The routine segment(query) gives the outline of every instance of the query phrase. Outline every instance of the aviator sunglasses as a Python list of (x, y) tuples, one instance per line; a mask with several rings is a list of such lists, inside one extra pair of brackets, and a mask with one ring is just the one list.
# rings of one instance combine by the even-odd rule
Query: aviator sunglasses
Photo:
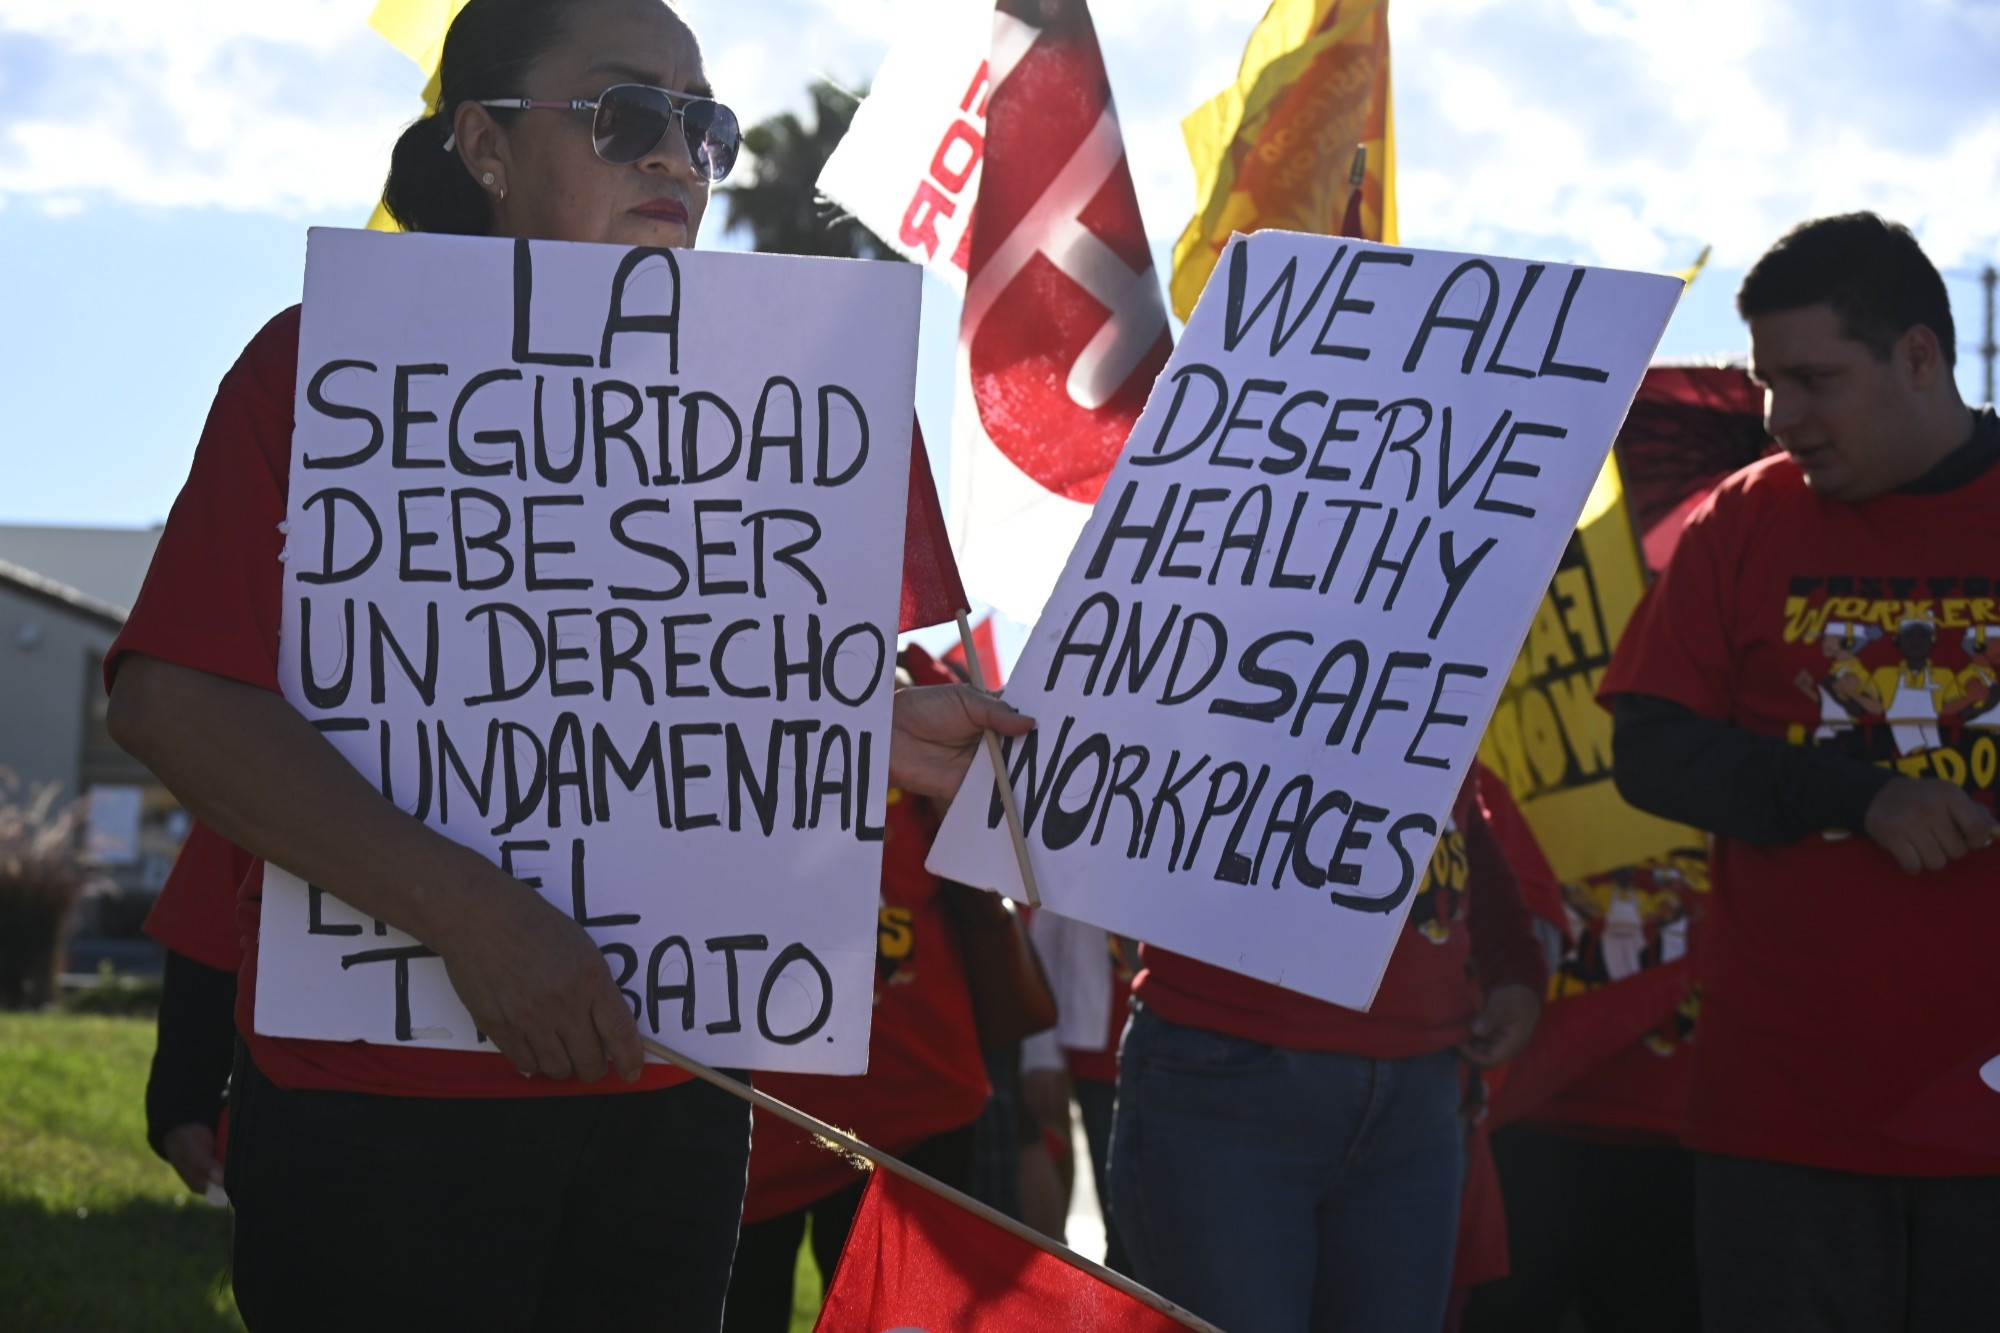
[(523, 98), (479, 99), (478, 106), (506, 109), (550, 109), (593, 112), (593, 146), (600, 159), (615, 165), (631, 165), (650, 155), (660, 145), (678, 115), (691, 161), (710, 184), (719, 183), (730, 173), (741, 145), (738, 119), (728, 107), (711, 98), (634, 83), (611, 85), (595, 100), (543, 100)]

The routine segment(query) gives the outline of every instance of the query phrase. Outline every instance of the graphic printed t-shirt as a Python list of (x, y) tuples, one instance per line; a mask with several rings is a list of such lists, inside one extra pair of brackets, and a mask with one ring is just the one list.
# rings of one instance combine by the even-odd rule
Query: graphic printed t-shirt
[[(1599, 693), (1655, 696), (1764, 736), (1835, 749), (1912, 777), (1949, 780), (1991, 811), (2000, 752), (1987, 693), (1960, 684), (1976, 674), (1989, 631), (2000, 619), (2000, 467), (1944, 495), (1890, 494), (1853, 506), (1818, 499), (1788, 457), (1772, 457), (1735, 474), (1692, 517), (1671, 564), (1636, 612)], [(2000, 850), (1979, 851), (1941, 871), (1909, 876), (1868, 837), (1835, 831), (1772, 847), (1717, 839), (1711, 928), (1701, 942), (1702, 1007), (1685, 1141), (1697, 1149), (1850, 1171), (1912, 1175), (2000, 1173), (2000, 1144), (1992, 1157), (1891, 1139), (1883, 1127), (1924, 1088), (2000, 1035), (1994, 944), (2000, 934)]]
[[(225, 377), (211, 408), (188, 478), (171, 512), (139, 598), (104, 662), (107, 688), (125, 653), (136, 652), (276, 692), (282, 588), (281, 553), (290, 473), (300, 311), (294, 306), (272, 319), (254, 338)], [(629, 1086), (612, 1074), (594, 1085), (577, 1080), (525, 1079), (499, 1053), (448, 1051), (265, 1037), (255, 1033), (255, 994), (263, 862), (255, 861), (241, 883), (235, 911), (243, 948), (236, 1021), (258, 1068), (278, 1086), (439, 1097), (512, 1097), (624, 1091), (671, 1086), (691, 1077), (671, 1066), (648, 1064), (639, 1082)]]

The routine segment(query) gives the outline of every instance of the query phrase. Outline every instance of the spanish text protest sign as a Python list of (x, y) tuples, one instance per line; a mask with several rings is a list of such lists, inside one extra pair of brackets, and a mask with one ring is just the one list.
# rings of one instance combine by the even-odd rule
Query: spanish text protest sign
[[(317, 230), (309, 244), (288, 523), (280, 673), (286, 695), (392, 802), (534, 886), (592, 932), (643, 1030), (701, 1059), (730, 1066), (852, 1074), (866, 1065), (917, 321), (918, 271), (908, 266), (567, 244)], [(475, 1048), (482, 1040), (429, 949), (274, 867), (266, 882), (257, 1015), (273, 1035)]]

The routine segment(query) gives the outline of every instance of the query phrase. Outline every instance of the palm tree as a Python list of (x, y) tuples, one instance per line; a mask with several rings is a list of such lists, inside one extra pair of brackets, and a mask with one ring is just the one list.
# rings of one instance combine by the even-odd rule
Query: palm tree
[(820, 256), (892, 259), (900, 257), (860, 223), (817, 194), (815, 182), (830, 155), (847, 130), (860, 98), (825, 80), (815, 80), (808, 88), (815, 122), (808, 130), (796, 114), (785, 112), (747, 128), (742, 139), (752, 158), (749, 182), (722, 188), (728, 200), (727, 231), (748, 230), (757, 251)]

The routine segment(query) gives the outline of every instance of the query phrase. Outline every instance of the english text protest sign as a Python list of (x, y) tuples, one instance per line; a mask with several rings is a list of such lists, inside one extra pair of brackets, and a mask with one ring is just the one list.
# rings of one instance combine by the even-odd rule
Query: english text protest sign
[[(1052, 910), (1338, 1004), (1367, 1006), (1498, 693), (1682, 285), (1674, 279), (1264, 231), (1232, 242), (1157, 386), (1010, 681), (1009, 700), (1039, 719), (1039, 731), (1007, 748), (1043, 900)], [(936, 872), (1017, 894), (1021, 890), (988, 768), (975, 765), (930, 858)]]
[[(280, 677), (287, 697), (394, 803), (533, 885), (592, 932), (644, 1031), (702, 1060), (737, 1067), (852, 1073), (866, 1066), (917, 322), (918, 273), (909, 266), (621, 247), (315, 230), (309, 245), (288, 521)], [(481, 1041), (437, 957), (418, 943), (273, 867), (265, 885), (257, 1021), (271, 1035), (476, 1048)]]

